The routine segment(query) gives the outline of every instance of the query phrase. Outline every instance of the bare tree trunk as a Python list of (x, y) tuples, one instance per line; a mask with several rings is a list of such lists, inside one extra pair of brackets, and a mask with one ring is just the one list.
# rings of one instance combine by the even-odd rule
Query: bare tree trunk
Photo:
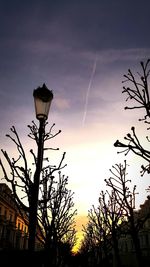
[(113, 245), (114, 256), (113, 261), (113, 266), (116, 267), (120, 267), (121, 265), (121, 261), (119, 253), (118, 242), (117, 234), (116, 231), (112, 231), (112, 235)]
[(139, 236), (138, 238), (138, 233), (135, 228), (134, 220), (131, 216), (130, 224), (131, 222), (131, 234), (134, 245), (136, 257), (137, 262), (137, 266), (140, 267), (142, 266), (142, 255), (140, 245)]

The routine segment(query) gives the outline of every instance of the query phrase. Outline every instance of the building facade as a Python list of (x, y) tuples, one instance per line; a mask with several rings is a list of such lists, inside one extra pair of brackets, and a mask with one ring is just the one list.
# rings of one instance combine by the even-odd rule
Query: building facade
[(25, 217), (21, 216), (13, 198), (12, 192), (8, 185), (4, 183), (0, 183), (0, 249), (27, 249), (28, 245), (28, 226)]
[[(141, 226), (139, 227), (138, 236), (140, 243), (140, 248), (143, 261), (143, 266), (149, 266), (150, 260), (150, 199), (149, 196), (141, 206), (140, 204), (140, 209), (135, 211), (134, 214), (135, 218), (135, 222), (137, 221), (139, 224), (139, 226), (141, 222)], [(136, 257), (135, 250), (132, 238), (130, 234), (123, 234), (119, 239), (119, 249), (122, 261), (124, 264), (124, 266), (136, 266)]]

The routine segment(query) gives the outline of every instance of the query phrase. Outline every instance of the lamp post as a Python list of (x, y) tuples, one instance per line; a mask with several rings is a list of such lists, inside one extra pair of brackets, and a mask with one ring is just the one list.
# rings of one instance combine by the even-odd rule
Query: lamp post
[(52, 99), (53, 99), (53, 95), (52, 91), (47, 88), (45, 84), (42, 85), (44, 86), (36, 88), (33, 92), (34, 101), (35, 105), (36, 117), (39, 121), (38, 140), (38, 144), (36, 163), (36, 170), (35, 170), (33, 183), (31, 189), (31, 196), (29, 208), (29, 242), (28, 247), (30, 251), (34, 251), (35, 249), (35, 239), (36, 235), (37, 219), (38, 199), (39, 191), (40, 177), (42, 168), (43, 158), (44, 141), (45, 129), (45, 123), (48, 117), (48, 115)]

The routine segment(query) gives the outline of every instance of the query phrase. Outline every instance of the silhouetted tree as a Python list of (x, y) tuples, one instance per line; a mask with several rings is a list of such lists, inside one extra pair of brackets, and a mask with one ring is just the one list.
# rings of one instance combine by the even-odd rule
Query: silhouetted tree
[[(114, 191), (113, 190), (110, 192), (108, 191), (104, 194), (103, 190), (99, 199), (100, 206), (104, 209), (101, 209), (101, 211), (104, 210), (102, 214), (103, 217), (104, 215), (104, 221), (106, 226), (108, 230), (109, 237), (111, 238), (111, 244), (113, 252), (113, 256), (114, 266), (118, 267), (121, 266), (121, 261), (119, 253), (118, 240), (120, 235), (119, 228), (120, 222), (123, 220), (122, 205), (118, 205), (118, 203), (116, 200), (116, 196)], [(106, 198), (107, 196), (107, 200)]]
[(76, 240), (75, 220), (75, 216), (77, 211), (74, 207), (73, 197), (74, 193), (67, 188), (68, 181), (68, 177), (64, 177), (59, 170), (57, 179), (52, 176), (51, 172), (51, 168), (47, 169), (47, 167), (43, 174), (43, 180), (42, 182), (43, 190), (41, 190), (42, 195), (39, 204), (39, 212), (38, 217), (40, 224), (39, 224), (42, 237), (46, 251), (50, 251), (48, 250), (51, 249), (54, 260), (58, 261), (54, 263), (57, 267), (57, 262), (61, 259), (64, 253), (69, 253), (72, 249), (75, 244)]
[[(131, 236), (133, 240), (138, 266), (141, 266), (142, 262), (142, 258), (140, 246), (140, 242), (138, 237), (138, 233), (140, 229), (142, 226), (142, 222), (137, 220), (137, 218), (134, 213), (135, 205), (136, 186), (133, 187), (132, 192), (130, 189), (128, 184), (131, 183), (131, 180), (127, 179), (127, 165), (126, 161), (124, 161), (124, 165), (122, 164), (117, 164), (111, 168), (114, 168), (110, 170), (113, 176), (108, 179), (105, 179), (106, 185), (110, 187), (111, 188), (114, 195), (115, 201), (121, 208), (121, 212), (123, 216), (124, 216), (128, 223), (126, 225), (127, 227), (126, 232), (124, 228), (122, 228), (122, 229), (124, 233), (129, 233)], [(143, 222), (144, 224), (144, 219)]]
[(87, 261), (87, 266), (96, 266), (97, 260), (96, 254), (97, 252), (97, 237), (95, 235), (94, 230), (95, 230), (93, 225), (91, 221), (90, 220), (86, 226), (83, 226), (84, 238), (82, 241), (81, 250), (80, 248), (80, 253), (81, 253), (86, 257)]
[[(111, 249), (110, 234), (110, 230), (107, 223), (106, 222), (107, 213), (105, 199), (105, 195), (103, 191), (101, 191), (99, 199), (99, 204), (97, 208), (93, 205), (91, 209), (90, 209), (88, 213), (89, 223), (91, 226), (93, 230), (93, 234), (95, 241), (95, 247), (97, 244), (97, 247), (101, 256), (101, 261), (105, 261), (103, 260), (106, 259), (108, 265), (110, 251)], [(88, 232), (88, 227), (86, 230), (87, 234)]]
[[(65, 156), (64, 152), (57, 167), (49, 163), (49, 157), (45, 153), (51, 150), (59, 150), (54, 148), (45, 147), (45, 142), (57, 136), (61, 131), (53, 133), (53, 128), (55, 124), (53, 124), (50, 128), (48, 132), (44, 132), (44, 161), (46, 164), (42, 167), (39, 190), (40, 190), (38, 205), (38, 211), (37, 215), (39, 227), (37, 229), (42, 229), (43, 239), (45, 242), (44, 246), (47, 247), (50, 242), (55, 239), (59, 242), (64, 242), (69, 243), (72, 248), (74, 241), (75, 234), (74, 225), (74, 216), (77, 211), (72, 211), (73, 205), (73, 193), (67, 189), (68, 178), (66, 178), (61, 174), (61, 170), (67, 165), (63, 164)], [(4, 178), (11, 186), (14, 198), (20, 210), (24, 211), (27, 215), (29, 220), (29, 234), (30, 232), (31, 216), (32, 208), (32, 190), (34, 190), (33, 184), (33, 180), (36, 170), (37, 157), (32, 148), (30, 152), (33, 157), (33, 170), (29, 165), (28, 157), (25, 151), (18, 134), (14, 126), (12, 126), (11, 131), (12, 135), (6, 135), (16, 146), (18, 154), (17, 158), (11, 158), (5, 150), (1, 149), (1, 150), (6, 162), (0, 160), (0, 165), (3, 172)], [(38, 145), (39, 138), (38, 133), (38, 126), (32, 121), (32, 125), (28, 125), (30, 130), (29, 137), (35, 141), (36, 145)], [(46, 121), (45, 127), (48, 123)], [(54, 176), (58, 176), (58, 179)]]
[[(110, 259), (112, 256), (112, 251), (113, 249), (113, 254), (114, 266), (121, 266), (121, 262), (120, 258), (118, 245), (118, 241), (120, 234), (120, 232), (119, 232), (121, 220), (123, 220), (122, 206), (117, 203), (115, 194), (112, 190), (110, 194), (109, 191), (103, 192), (105, 191), (101, 191), (100, 194), (98, 207), (96, 209), (94, 205), (93, 205), (88, 214), (89, 221), (87, 227), (84, 227), (84, 232), (86, 233), (84, 243), (86, 239), (86, 241), (87, 245), (92, 244), (93, 248), (93, 252), (95, 247), (96, 252), (99, 250), (99, 255), (98, 259), (99, 259), (101, 254), (101, 265), (103, 266), (107, 265), (108, 267), (110, 263)], [(96, 254), (94, 256), (98, 254), (94, 253)]]
[[(144, 217), (138, 217), (135, 211), (135, 205), (136, 185), (130, 191), (129, 184), (132, 181), (127, 179), (127, 173), (126, 171), (127, 165), (125, 160), (124, 164), (117, 164), (113, 166), (113, 170), (110, 170), (113, 176), (105, 180), (107, 186), (111, 187), (111, 194), (109, 191), (101, 192), (99, 200), (99, 206), (97, 209), (93, 206), (88, 214), (89, 220), (88, 225), (84, 229), (85, 235), (82, 243), (81, 250), (84, 253), (94, 249), (99, 242), (104, 244), (104, 237), (108, 242), (108, 237), (110, 237), (115, 256), (115, 266), (120, 266), (120, 257), (118, 247), (118, 240), (121, 236), (122, 233), (131, 235), (134, 244), (138, 266), (142, 266), (142, 258), (139, 239), (138, 235), (139, 231), (143, 227), (144, 223), (150, 215), (148, 214)], [(127, 93), (127, 97), (126, 101), (131, 100), (135, 102), (136, 104), (130, 107), (125, 107), (125, 109), (142, 109), (145, 113), (143, 118), (138, 120), (149, 124), (150, 112), (150, 103), (148, 79), (149, 79), (150, 71), (149, 65), (150, 61), (149, 58), (145, 63), (141, 61), (142, 73), (137, 72), (138, 79), (129, 68), (127, 75), (124, 75), (125, 79), (122, 83), (128, 82), (132, 85), (129, 87), (123, 86), (123, 93)], [(141, 175), (144, 175), (145, 172), (150, 173), (150, 151), (143, 147), (135, 131), (135, 127), (131, 127), (132, 132), (127, 134), (124, 139), (128, 142), (124, 143), (117, 140), (113, 146), (124, 148), (120, 153), (124, 152), (126, 156), (131, 151), (145, 160), (148, 164), (140, 166), (142, 167)], [(109, 197), (106, 202), (106, 192)], [(150, 141), (148, 137), (146, 137), (148, 142)]]
[[(136, 75), (129, 69), (127, 74), (123, 76), (126, 78), (123, 82), (124, 83), (128, 82), (130, 85), (129, 87), (123, 86), (123, 91), (121, 92), (127, 94), (126, 102), (127, 101), (129, 100), (134, 102), (136, 104), (132, 106), (126, 106), (125, 109), (141, 109), (145, 112), (143, 113), (145, 114), (143, 118), (139, 119), (139, 121), (143, 121), (148, 124), (150, 123), (149, 118), (150, 120), (150, 106), (149, 85), (149, 80), (150, 70), (149, 66), (150, 62), (149, 58), (145, 63), (143, 62), (140, 63), (142, 69), (142, 73), (137, 72), (137, 78)], [(118, 140), (114, 143), (115, 148), (116, 147), (122, 148), (124, 149), (120, 152), (117, 153), (122, 153), (122, 151), (126, 155), (131, 151), (146, 161), (147, 162), (146, 166), (142, 165), (141, 175), (144, 175), (145, 172), (150, 173), (150, 152), (148, 149), (144, 148), (139, 139), (136, 133), (135, 129), (136, 128), (132, 126), (131, 131), (131, 133), (129, 133), (124, 137), (125, 143)], [(149, 143), (149, 139), (147, 135), (147, 140)]]
[(144, 63), (145, 62), (140, 62), (141, 67), (142, 69), (142, 73), (137, 72), (137, 73), (139, 80), (135, 75), (131, 70), (132, 69), (128, 69), (128, 73), (123, 76), (126, 78), (122, 83), (128, 82), (132, 83), (130, 87), (123, 86), (123, 90), (122, 93), (126, 93), (127, 95), (126, 101), (131, 100), (135, 102), (136, 103), (135, 105), (130, 107), (128, 106), (125, 107), (125, 109), (144, 109), (145, 116), (141, 119), (145, 121), (146, 121), (147, 118), (150, 118), (150, 104), (149, 87), (148, 80), (150, 73), (149, 65), (150, 61), (150, 59), (149, 59)]

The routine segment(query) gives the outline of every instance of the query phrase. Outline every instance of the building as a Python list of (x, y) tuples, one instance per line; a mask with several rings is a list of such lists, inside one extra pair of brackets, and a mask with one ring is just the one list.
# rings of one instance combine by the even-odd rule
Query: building
[(15, 203), (11, 189), (4, 183), (0, 183), (0, 249), (27, 249), (28, 245), (28, 229), (27, 220), (24, 218), (27, 216), (21, 216), (17, 207)]
[[(143, 266), (149, 266), (150, 258), (150, 199), (149, 196), (141, 206), (140, 204), (140, 209), (135, 211), (134, 214), (135, 218), (135, 222), (138, 222), (139, 227), (138, 236), (140, 243), (140, 247), (142, 255), (143, 262)], [(122, 235), (119, 239), (119, 249), (122, 260), (124, 264), (124, 266), (136, 266), (135, 261), (136, 263), (136, 259), (135, 250), (132, 238), (130, 234), (122, 234)], [(126, 221), (126, 225), (128, 228), (128, 224)]]

